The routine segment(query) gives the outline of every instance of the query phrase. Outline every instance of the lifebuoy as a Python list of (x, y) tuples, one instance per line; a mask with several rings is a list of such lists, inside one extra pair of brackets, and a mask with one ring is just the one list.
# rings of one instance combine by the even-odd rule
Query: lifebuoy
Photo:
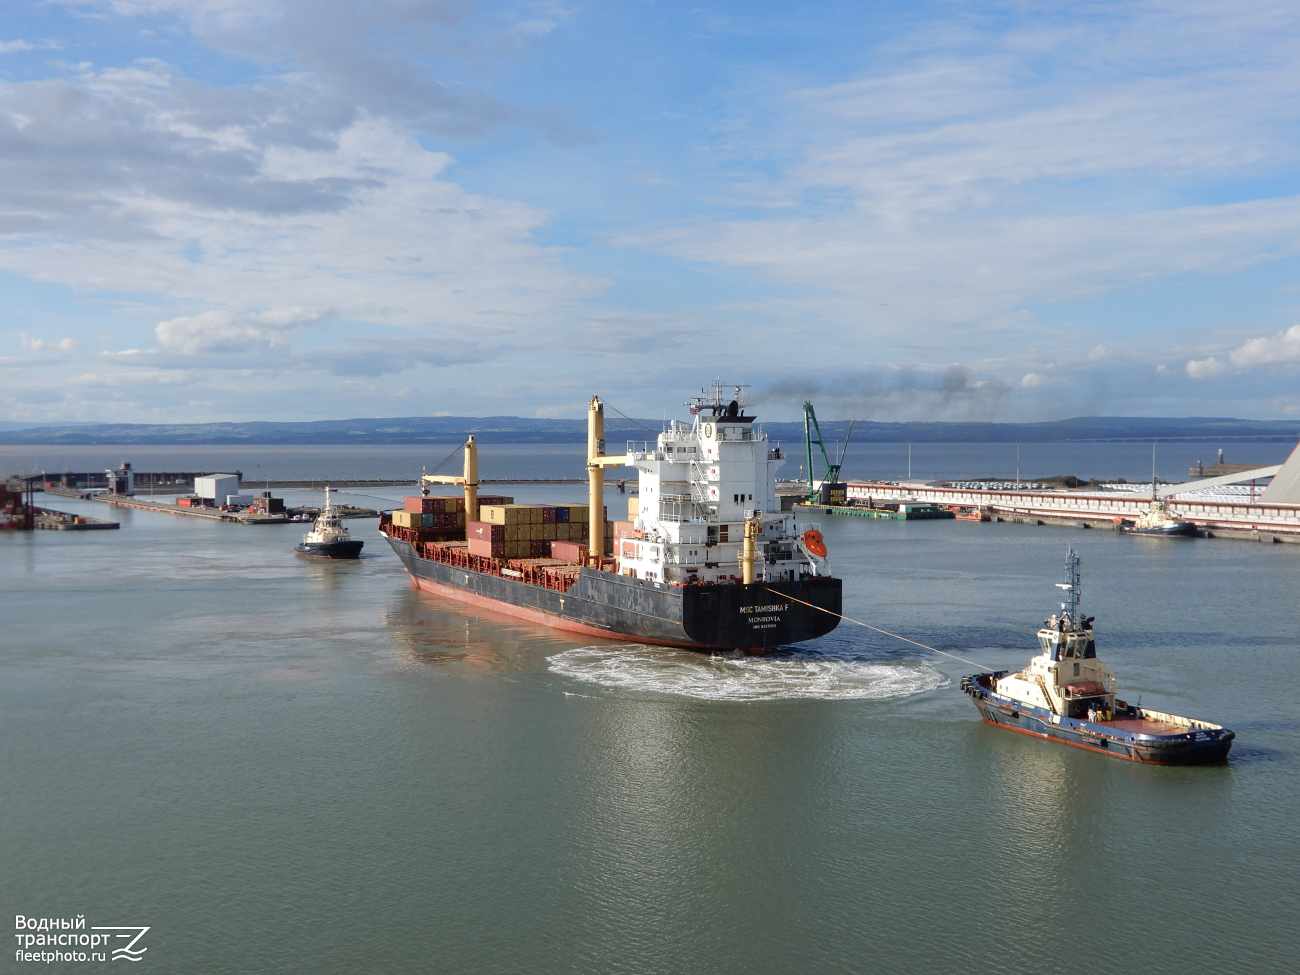
[(811, 553), (820, 558), (827, 557), (827, 548), (823, 537), (819, 531), (815, 530), (807, 530), (803, 536), (803, 544)]

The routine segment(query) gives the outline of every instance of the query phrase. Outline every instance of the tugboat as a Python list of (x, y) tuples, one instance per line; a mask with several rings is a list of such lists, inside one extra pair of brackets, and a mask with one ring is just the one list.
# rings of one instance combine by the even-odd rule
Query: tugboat
[(1158, 497), (1155, 458), (1155, 447), (1153, 443), (1152, 486), (1152, 503), (1150, 509), (1132, 522), (1125, 519), (1118, 519), (1116, 530), (1122, 533), (1166, 537), (1187, 537), (1196, 535), (1197, 529), (1195, 523), (1178, 518), (1170, 509), (1168, 502)]
[(1196, 535), (1197, 529), (1195, 523), (1178, 518), (1171, 512), (1167, 501), (1154, 497), (1154, 489), (1151, 508), (1132, 522), (1122, 520), (1115, 529), (1121, 533), (1130, 534), (1169, 537), (1188, 537)]
[(325, 488), (325, 503), (315, 521), (312, 531), (303, 536), (303, 540), (296, 548), (297, 554), (301, 556), (335, 559), (357, 559), (364, 543), (360, 540), (352, 539), (347, 528), (342, 525), (339, 517), (332, 505), (330, 497), (330, 488), (327, 484)]
[(1138, 707), (1117, 699), (1114, 674), (1097, 658), (1092, 618), (1080, 615), (1080, 560), (1071, 547), (1066, 560), (1066, 582), (1057, 584), (1069, 597), (1037, 633), (1042, 653), (1031, 659), (1028, 667), (1015, 674), (1004, 671), (962, 677), (961, 688), (972, 700), (986, 722), (1007, 729), (1139, 762), (1167, 765), (1201, 764), (1226, 760), (1235, 733), (1219, 725)]

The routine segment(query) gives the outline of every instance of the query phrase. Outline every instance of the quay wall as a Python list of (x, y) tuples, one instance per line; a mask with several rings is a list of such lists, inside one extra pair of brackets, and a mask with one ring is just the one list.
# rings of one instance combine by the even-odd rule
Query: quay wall
[[(849, 481), (846, 495), (850, 501), (865, 501), (869, 498), (879, 501), (913, 500), (941, 505), (981, 506), (998, 515), (1113, 523), (1116, 518), (1134, 520), (1150, 508), (1150, 499), (1137, 495), (1102, 492), (1050, 490), (996, 490), (962, 489), (941, 485), (935, 486)], [(1291, 535), (1300, 541), (1300, 505), (1229, 500), (1219, 496), (1197, 501), (1177, 496), (1168, 500), (1174, 514), (1193, 522), (1202, 530), (1227, 534), (1264, 534)]]

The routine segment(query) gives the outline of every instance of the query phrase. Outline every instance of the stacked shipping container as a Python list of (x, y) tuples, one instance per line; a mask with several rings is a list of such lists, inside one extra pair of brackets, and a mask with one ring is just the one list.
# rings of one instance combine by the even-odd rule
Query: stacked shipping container
[[(404, 499), (403, 509), (392, 512), (389, 521), (392, 535), (418, 545), (428, 542), (456, 541), (465, 539), (466, 514), (463, 496), (412, 496)], [(513, 498), (502, 496), (480, 497), (480, 504), (512, 504)], [(381, 518), (381, 529), (386, 521)]]
[[(466, 534), (470, 553), (481, 557), (502, 558), (537, 558), (552, 556), (552, 542), (581, 543), (589, 538), (589, 514), (587, 505), (498, 505), (480, 504), (480, 521), (467, 523)], [(564, 559), (577, 554), (576, 550), (565, 549)]]
[[(584, 562), (588, 552), (589, 516), (588, 505), (516, 505), (509, 496), (479, 496), (479, 521), (467, 521), (463, 497), (405, 497), (403, 509), (381, 519), (380, 530), (419, 546), (428, 543), (467, 542), (469, 555), (498, 559), (520, 559), (555, 558), (574, 563)], [(605, 555), (612, 554), (613, 525), (605, 521)]]

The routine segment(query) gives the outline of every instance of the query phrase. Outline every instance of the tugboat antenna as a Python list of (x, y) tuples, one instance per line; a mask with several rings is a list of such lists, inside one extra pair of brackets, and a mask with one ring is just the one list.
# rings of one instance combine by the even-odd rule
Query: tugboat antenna
[(1067, 550), (1066, 569), (1066, 582), (1055, 584), (1060, 588), (1067, 591), (1069, 601), (1061, 603), (1062, 615), (1067, 615), (1072, 623), (1076, 622), (1078, 609), (1081, 599), (1081, 588), (1079, 567), (1081, 561), (1072, 546)]

